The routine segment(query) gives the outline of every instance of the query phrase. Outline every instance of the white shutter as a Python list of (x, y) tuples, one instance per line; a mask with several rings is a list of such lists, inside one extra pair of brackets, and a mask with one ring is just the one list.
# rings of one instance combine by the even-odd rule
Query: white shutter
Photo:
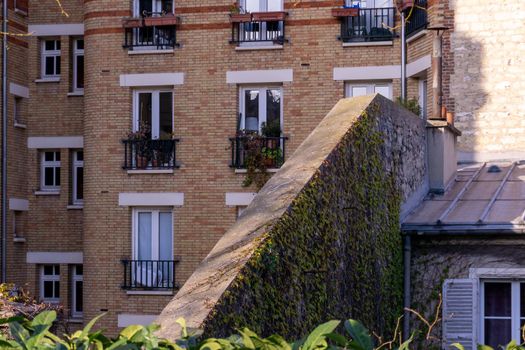
[(472, 350), (476, 349), (477, 343), (476, 339), (478, 320), (478, 279), (450, 279), (445, 281), (443, 288), (443, 349), (456, 349), (450, 346), (453, 343), (460, 343), (464, 346), (465, 350)]

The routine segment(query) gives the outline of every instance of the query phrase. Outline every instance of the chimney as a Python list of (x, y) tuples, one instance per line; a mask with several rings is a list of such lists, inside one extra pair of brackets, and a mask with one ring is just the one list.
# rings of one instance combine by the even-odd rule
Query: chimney
[[(457, 162), (456, 149), (457, 137), (461, 135), (461, 132), (453, 126), (453, 124), (444, 120), (429, 120), (427, 123), (427, 147), (429, 180), (430, 190), (432, 193), (443, 194), (448, 186), (455, 177), (457, 169)], [(452, 114), (448, 113), (451, 121), (453, 120)]]

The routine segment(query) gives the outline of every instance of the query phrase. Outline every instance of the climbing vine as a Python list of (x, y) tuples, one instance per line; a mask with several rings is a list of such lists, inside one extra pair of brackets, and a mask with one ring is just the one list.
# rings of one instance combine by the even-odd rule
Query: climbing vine
[(205, 335), (225, 336), (238, 327), (247, 326), (259, 334), (267, 335), (276, 332), (284, 336), (299, 337), (323, 320), (352, 317), (361, 319), (366, 326), (387, 338), (391, 335), (398, 316), (402, 313), (402, 255), (399, 225), (400, 196), (396, 184), (395, 163), (384, 155), (393, 152), (385, 145), (383, 132), (379, 131), (378, 112), (372, 108), (371, 112), (362, 114), (340, 143), (297, 197), (284, 215), (271, 226), (263, 237), (263, 242), (220, 300), (205, 322)]

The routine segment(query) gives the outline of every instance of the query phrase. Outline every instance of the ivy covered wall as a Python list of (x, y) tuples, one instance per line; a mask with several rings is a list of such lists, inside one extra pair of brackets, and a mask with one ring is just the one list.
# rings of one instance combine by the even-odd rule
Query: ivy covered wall
[(227, 336), (236, 328), (246, 326), (263, 335), (278, 333), (286, 337), (300, 337), (322, 321), (333, 319), (357, 318), (372, 330), (386, 336), (391, 333), (398, 317), (402, 312), (402, 246), (399, 224), (400, 207), (402, 202), (423, 185), (425, 173), (425, 127), (422, 121), (380, 96), (369, 96), (340, 102), (271, 180), (263, 188), (235, 226), (221, 240), (159, 319), (165, 336), (171, 336), (169, 320), (181, 315), (190, 319), (190, 325), (203, 329), (206, 336)]

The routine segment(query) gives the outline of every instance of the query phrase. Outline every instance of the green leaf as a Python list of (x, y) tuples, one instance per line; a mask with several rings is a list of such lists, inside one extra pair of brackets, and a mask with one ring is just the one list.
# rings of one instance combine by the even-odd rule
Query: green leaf
[[(243, 342), (244, 347), (248, 349), (255, 350), (256, 347), (255, 346), (251, 338), (254, 334), (253, 332), (246, 328), (245, 328), (242, 330), (237, 331), (241, 334)], [(256, 334), (255, 337), (257, 337)]]
[(201, 345), (202, 346), (198, 349), (203, 350), (221, 350), (222, 348), (222, 346), (218, 343), (214, 341), (208, 341)]
[(97, 316), (90, 321), (82, 331), (80, 335), (79, 334), (79, 338), (83, 338), (87, 337), (87, 336), (96, 322), (102, 317), (106, 314), (104, 313), (102, 314)]
[(414, 334), (412, 334), (410, 338), (401, 344), (398, 350), (409, 350), (409, 346), (412, 342), (414, 337)]
[[(454, 343), (450, 345), (453, 347), (454, 347), (459, 350), (464, 350), (464, 347), (459, 343)], [(478, 348), (479, 350), (479, 347)]]
[(12, 322), (14, 323), (10, 323), (10, 330), (11, 334), (14, 339), (22, 348), (27, 349), (26, 343), (30, 336), (29, 332), (19, 323), (17, 322)]
[(483, 345), (482, 346), (481, 344), (477, 346), (477, 350), (494, 350), (493, 348), (489, 346)]
[(302, 347), (303, 350), (311, 350), (324, 345), (326, 343), (325, 340), (326, 335), (333, 332), (341, 322), (337, 320), (333, 320), (320, 325), (314, 329), (306, 339)]
[(35, 327), (41, 325), (51, 326), (54, 321), (56, 320), (57, 316), (56, 312), (53, 310), (51, 311), (46, 311), (42, 312), (35, 317), (31, 322), (31, 326)]
[(343, 336), (339, 334), (335, 333), (331, 333), (326, 335), (327, 338), (337, 345), (341, 347), (346, 347), (347, 343), (348, 345), (348, 340)]
[(368, 331), (361, 323), (355, 320), (350, 319), (345, 321), (344, 325), (346, 330), (352, 339), (350, 346), (351, 349), (360, 350), (373, 350), (373, 345), (372, 340)]
[(140, 325), (132, 325), (127, 327), (123, 330), (120, 333), (121, 336), (129, 340), (133, 338), (133, 336), (142, 331), (143, 329), (144, 331), (144, 327)]
[(178, 318), (175, 322), (181, 326), (182, 337), (185, 338), (189, 337), (188, 336), (187, 328), (185, 319), (183, 318)]

